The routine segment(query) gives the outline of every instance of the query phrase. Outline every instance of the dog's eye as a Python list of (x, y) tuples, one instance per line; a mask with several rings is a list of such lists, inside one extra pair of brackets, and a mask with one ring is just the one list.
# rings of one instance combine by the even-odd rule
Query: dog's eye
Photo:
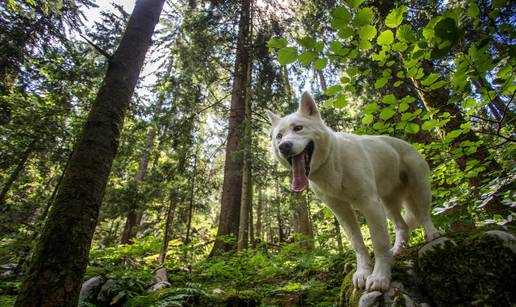
[(297, 132), (302, 130), (303, 128), (303, 126), (297, 125), (299, 126), (294, 126), (293, 131)]
[(281, 139), (282, 138), (282, 134), (280, 133), (279, 132), (276, 136), (277, 139)]

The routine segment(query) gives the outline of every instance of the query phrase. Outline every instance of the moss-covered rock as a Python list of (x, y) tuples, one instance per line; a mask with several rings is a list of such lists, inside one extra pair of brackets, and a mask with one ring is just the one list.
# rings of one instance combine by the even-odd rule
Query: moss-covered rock
[(480, 232), (474, 233), (461, 233), (450, 235), (450, 240), (442, 240), (442, 244), (437, 244), (420, 254), (418, 261), (418, 273), (422, 280), (425, 289), (437, 306), (509, 306), (516, 303), (516, 255), (505, 245), (503, 240), (496, 236)]
[(339, 301), (339, 306), (346, 307), (353, 307), (357, 306), (360, 298), (364, 292), (359, 290), (355, 289), (353, 283), (353, 275), (356, 270), (351, 270), (345, 277), (342, 283), (340, 292)]

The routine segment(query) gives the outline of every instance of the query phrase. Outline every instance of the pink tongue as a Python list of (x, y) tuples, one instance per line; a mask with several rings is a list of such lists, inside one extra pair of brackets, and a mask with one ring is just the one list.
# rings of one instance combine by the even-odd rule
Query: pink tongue
[(292, 181), (291, 188), (293, 192), (303, 192), (308, 186), (308, 179), (305, 172), (305, 161), (304, 152), (300, 154), (292, 157)]

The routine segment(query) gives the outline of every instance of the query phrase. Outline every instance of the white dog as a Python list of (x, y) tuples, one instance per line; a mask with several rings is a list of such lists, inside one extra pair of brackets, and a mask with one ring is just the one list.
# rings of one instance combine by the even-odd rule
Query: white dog
[[(414, 147), (402, 140), (386, 136), (355, 135), (335, 132), (325, 125), (311, 96), (305, 92), (300, 101), (298, 111), (282, 118), (269, 111), (269, 115), (272, 126), (272, 141), (274, 155), (281, 164), (292, 170), (292, 191), (302, 192), (310, 185), (315, 193), (334, 213), (345, 230), (357, 256), (357, 269), (353, 277), (354, 288), (384, 291), (389, 288), (393, 255), (399, 254), (409, 238), (410, 231), (422, 224), (424, 228), (427, 239), (433, 239), (439, 235), (431, 220), (431, 191), (429, 181), (429, 166)], [(357, 209), (365, 216), (372, 240), (375, 259), (374, 269), (371, 270), (370, 258), (353, 210)], [(386, 214), (395, 226), (396, 237), (394, 245), (391, 249), (386, 220)], [(402, 208), (406, 210), (402, 217)]]

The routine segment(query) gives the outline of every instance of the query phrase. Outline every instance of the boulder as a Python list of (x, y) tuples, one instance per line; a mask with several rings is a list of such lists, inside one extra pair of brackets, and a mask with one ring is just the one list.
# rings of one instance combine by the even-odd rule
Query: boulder
[(104, 282), (104, 279), (100, 276), (96, 276), (89, 279), (82, 284), (79, 296), (79, 302), (94, 302)]
[(403, 306), (410, 307), (443, 306), (513, 306), (516, 301), (516, 247), (516, 237), (508, 232), (500, 230), (454, 233), (446, 237), (442, 237), (418, 247), (407, 250), (403, 257), (395, 261), (390, 289), (384, 293), (359, 291), (354, 288), (352, 282), (353, 270), (347, 274), (342, 284), (339, 306), (358, 306), (362, 307), (383, 306)]

